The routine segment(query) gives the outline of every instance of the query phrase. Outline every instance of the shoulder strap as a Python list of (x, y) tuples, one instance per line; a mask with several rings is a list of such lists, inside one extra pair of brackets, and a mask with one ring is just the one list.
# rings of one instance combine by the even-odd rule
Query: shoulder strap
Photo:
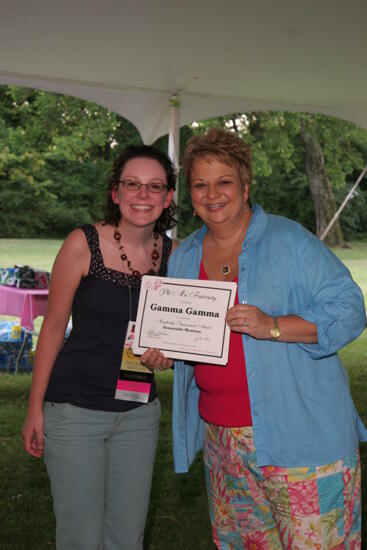
[(100, 249), (99, 244), (99, 236), (97, 231), (94, 225), (88, 224), (84, 224), (81, 228), (85, 235), (91, 254), (91, 259), (89, 271), (89, 274), (93, 274), (99, 271), (104, 266), (103, 259)]

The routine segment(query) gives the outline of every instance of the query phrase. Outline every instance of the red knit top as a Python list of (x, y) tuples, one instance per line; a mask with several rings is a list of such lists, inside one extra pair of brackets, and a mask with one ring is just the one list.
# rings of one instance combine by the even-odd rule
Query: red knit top
[[(199, 405), (199, 413), (204, 420), (215, 425), (230, 427), (251, 426), (252, 421), (247, 380), (245, 358), (241, 333), (231, 332), (230, 337), (228, 363), (224, 366), (207, 364), (196, 364), (194, 372), (195, 380), (200, 390)], [(199, 279), (204, 280), (209, 280), (201, 261)], [(236, 291), (235, 304), (239, 304), (238, 293)], [(238, 278), (234, 278), (234, 282), (238, 283)]]

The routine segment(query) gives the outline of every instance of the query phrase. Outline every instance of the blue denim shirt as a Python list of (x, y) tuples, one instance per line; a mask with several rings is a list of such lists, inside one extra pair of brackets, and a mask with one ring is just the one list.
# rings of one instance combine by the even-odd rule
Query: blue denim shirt
[[(367, 441), (367, 432), (356, 411), (350, 394), (348, 376), (337, 353), (341, 348), (359, 336), (366, 324), (366, 315), (362, 293), (343, 264), (320, 240), (297, 223), (282, 217), (266, 214), (261, 207), (255, 205), (239, 258), (239, 298), (273, 316), (295, 314), (317, 325), (318, 343), (312, 344), (279, 342), (268, 340), (257, 340), (247, 335), (243, 335), (243, 341), (258, 466), (270, 465), (293, 467), (323, 465), (343, 458), (358, 447), (358, 441)], [(193, 364), (176, 361), (175, 366), (173, 401), (173, 448), (176, 472), (186, 472), (202, 445), (202, 422), (198, 413), (199, 390), (193, 376)], [(168, 277), (198, 278), (202, 252), (202, 244), (207, 228), (203, 227), (188, 237), (173, 253), (169, 262)]]

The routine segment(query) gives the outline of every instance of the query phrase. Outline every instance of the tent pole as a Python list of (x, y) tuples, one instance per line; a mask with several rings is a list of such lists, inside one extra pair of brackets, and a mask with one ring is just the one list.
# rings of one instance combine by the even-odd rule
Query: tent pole
[[(177, 94), (173, 94), (169, 100), (170, 106), (170, 119), (169, 130), (168, 151), (168, 155), (175, 167), (177, 175), (176, 189), (174, 197), (176, 204), (178, 204), (179, 176), (179, 161), (180, 139), (180, 124), (179, 120), (180, 116), (180, 101)], [(171, 230), (171, 238), (176, 239), (177, 237), (177, 226)]]
[(326, 228), (322, 234), (320, 238), (321, 241), (323, 241), (339, 216), (349, 200), (353, 197), (354, 192), (363, 178), (367, 171), (367, 164), (362, 171), (353, 187), (351, 189), (346, 196), (343, 202)]

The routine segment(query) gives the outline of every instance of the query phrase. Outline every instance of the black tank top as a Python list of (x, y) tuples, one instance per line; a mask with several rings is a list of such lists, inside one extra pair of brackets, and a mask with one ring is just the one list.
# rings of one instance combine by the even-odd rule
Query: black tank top
[[(131, 275), (105, 267), (100, 249), (98, 232), (93, 225), (85, 225), (81, 228), (84, 232), (91, 252), (90, 268), (87, 276), (83, 277), (75, 294), (72, 307), (72, 315), (73, 327), (69, 337), (56, 358), (45, 397), (45, 401), (66, 402), (78, 406), (92, 409), (110, 411), (126, 411), (142, 404), (120, 400), (114, 398), (121, 362), (123, 345), (129, 320), (136, 320), (141, 280)], [(162, 257), (159, 272), (160, 277), (166, 275), (168, 259), (172, 248), (172, 242), (167, 236), (163, 235)], [(153, 379), (149, 400), (156, 398), (156, 387)]]

